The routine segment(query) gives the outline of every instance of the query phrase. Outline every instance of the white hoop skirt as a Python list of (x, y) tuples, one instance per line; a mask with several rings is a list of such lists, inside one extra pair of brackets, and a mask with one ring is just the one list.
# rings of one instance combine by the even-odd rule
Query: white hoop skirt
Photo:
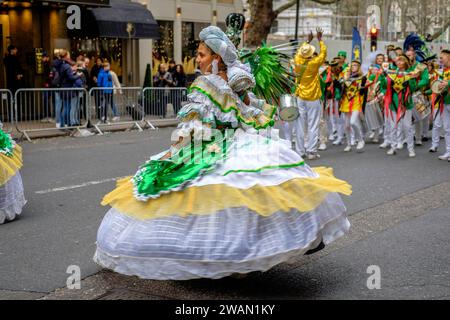
[(24, 195), (24, 191), (21, 176), (18, 170), (15, 175), (7, 181), (4, 185), (0, 186), (0, 224), (13, 220), (22, 213), (22, 209), (26, 202)]
[[(118, 187), (104, 198), (103, 204), (112, 206), (104, 218), (98, 231), (96, 252), (93, 260), (104, 267), (126, 275), (135, 275), (146, 279), (169, 280), (183, 280), (199, 278), (221, 278), (236, 273), (246, 273), (254, 271), (265, 271), (276, 265), (316, 247), (321, 242), (328, 244), (345, 234), (351, 226), (345, 215), (346, 208), (337, 192), (349, 195), (352, 189), (346, 182), (335, 178), (330, 170), (325, 168), (312, 169), (291, 149), (287, 141), (262, 139), (256, 135), (237, 130), (233, 144), (237, 151), (212, 171), (190, 182), (182, 188), (162, 192), (159, 197), (145, 201), (137, 201), (130, 178), (118, 182)], [(152, 157), (157, 160), (162, 154)]]

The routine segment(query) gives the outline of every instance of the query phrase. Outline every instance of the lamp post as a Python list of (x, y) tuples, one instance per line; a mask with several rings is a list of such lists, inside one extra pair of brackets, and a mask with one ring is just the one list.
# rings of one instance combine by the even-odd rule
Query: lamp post
[(298, 38), (298, 33), (299, 17), (299, 0), (297, 0), (296, 7), (296, 13), (295, 30), (295, 37), (294, 37), (296, 41)]

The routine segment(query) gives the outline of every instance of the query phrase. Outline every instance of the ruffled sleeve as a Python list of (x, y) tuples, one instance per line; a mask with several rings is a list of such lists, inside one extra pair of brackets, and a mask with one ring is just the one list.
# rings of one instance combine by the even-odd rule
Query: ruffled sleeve
[[(203, 104), (210, 108), (204, 108), (214, 115), (215, 123), (219, 122), (224, 123), (230, 123), (234, 128), (241, 124), (251, 126), (256, 129), (263, 129), (273, 125), (276, 107), (257, 101), (255, 96), (252, 101), (258, 106), (248, 105), (244, 104), (235, 93), (234, 93), (223, 79), (214, 75), (210, 75), (197, 78), (190, 89), (192, 93), (197, 93), (203, 96)], [(184, 112), (181, 116), (184, 116)]]

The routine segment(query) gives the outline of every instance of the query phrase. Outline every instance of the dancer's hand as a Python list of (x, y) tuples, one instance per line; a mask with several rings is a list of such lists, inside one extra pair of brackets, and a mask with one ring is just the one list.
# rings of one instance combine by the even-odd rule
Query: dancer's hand
[(319, 42), (322, 40), (323, 33), (323, 29), (319, 27), (317, 29), (316, 27), (317, 34), (317, 38)]
[(310, 43), (313, 39), (314, 37), (312, 31), (310, 31), (310, 34), (308, 36), (308, 41), (306, 42)]

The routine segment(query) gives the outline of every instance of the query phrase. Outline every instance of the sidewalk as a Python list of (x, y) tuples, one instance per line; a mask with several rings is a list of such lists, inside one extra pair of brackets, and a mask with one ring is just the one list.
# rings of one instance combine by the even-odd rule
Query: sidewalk
[[(14, 139), (26, 139), (21, 131), (24, 129), (29, 130), (35, 130), (39, 129), (40, 131), (27, 132), (31, 139), (36, 139), (63, 136), (71, 134), (76, 129), (56, 129), (55, 123), (34, 121), (27, 122), (20, 122), (18, 126), (12, 126), (9, 124), (5, 123), (3, 128), (6, 132), (10, 133)], [(104, 127), (106, 131), (112, 131), (129, 130), (133, 128), (132, 120), (131, 119), (124, 119), (116, 123), (111, 121), (107, 126), (100, 125), (101, 131)], [(149, 118), (151, 117), (145, 119), (157, 128), (162, 127), (176, 126), (179, 122), (176, 118), (170, 118), (162, 119), (158, 117)], [(97, 133), (95, 127), (85, 128), (85, 121), (80, 128), (88, 130), (93, 133)], [(148, 127), (147, 125), (139, 121), (136, 122), (144, 127)], [(92, 123), (93, 126), (96, 123)]]

